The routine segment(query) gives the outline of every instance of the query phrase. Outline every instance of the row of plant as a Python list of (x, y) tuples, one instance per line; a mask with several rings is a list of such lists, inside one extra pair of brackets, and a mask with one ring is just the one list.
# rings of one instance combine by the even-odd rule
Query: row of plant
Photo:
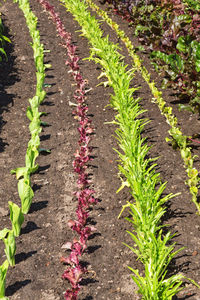
[(72, 0), (61, 0), (68, 10), (80, 24), (83, 35), (88, 39), (91, 46), (91, 52), (90, 59), (101, 65), (102, 71), (100, 77), (105, 76), (108, 80), (106, 83), (113, 88), (114, 93), (111, 97), (111, 104), (117, 112), (115, 119), (112, 123), (117, 125), (116, 134), (121, 151), (116, 150), (120, 158), (119, 173), (122, 180), (122, 187), (128, 186), (133, 197), (134, 202), (128, 202), (124, 207), (129, 207), (132, 218), (127, 218), (133, 225), (133, 231), (129, 233), (135, 245), (128, 246), (144, 265), (143, 276), (135, 269), (129, 267), (133, 273), (132, 277), (138, 286), (138, 291), (146, 300), (171, 299), (180, 290), (180, 286), (184, 277), (181, 273), (167, 277), (167, 268), (172, 259), (180, 250), (174, 251), (175, 243), (171, 243), (173, 236), (169, 232), (163, 234), (161, 222), (161, 218), (165, 213), (166, 209), (163, 205), (171, 198), (175, 196), (171, 194), (163, 196), (166, 184), (162, 184), (159, 175), (155, 171), (155, 159), (147, 158), (149, 148), (141, 134), (148, 120), (142, 118), (141, 116), (144, 111), (140, 108), (139, 99), (134, 98), (133, 95), (137, 88), (129, 88), (134, 75), (134, 70), (127, 71), (121, 56), (118, 51), (118, 46), (110, 42), (108, 36), (103, 37), (103, 34), (95, 17), (90, 15), (86, 1)]
[(135, 34), (140, 37), (138, 39), (152, 51), (151, 56), (154, 65), (157, 71), (165, 77), (163, 81), (163, 88), (169, 86), (174, 88), (177, 92), (181, 103), (179, 106), (180, 109), (185, 109), (190, 111), (200, 113), (200, 82), (199, 78), (200, 68), (200, 16), (199, 18), (200, 6), (198, 0), (171, 0), (167, 1), (163, 0), (144, 0), (136, 1), (130, 0), (124, 1), (118, 0), (106, 1), (114, 3), (116, 9), (126, 17), (134, 26)]
[(5, 49), (4, 49), (6, 41), (7, 42), (11, 43), (9, 42), (11, 42), (9, 38), (4, 35), (4, 28), (1, 16), (0, 18), (0, 63), (2, 60), (2, 54), (7, 60), (7, 55)]
[(38, 0), (44, 9), (49, 12), (51, 18), (55, 24), (58, 33), (62, 41), (62, 46), (66, 48), (68, 57), (66, 64), (70, 67), (70, 71), (76, 84), (76, 89), (74, 96), (75, 103), (70, 104), (76, 107), (74, 111), (73, 110), (74, 117), (79, 123), (78, 131), (80, 136), (78, 143), (79, 146), (75, 154), (75, 158), (73, 164), (74, 172), (78, 174), (77, 185), (77, 190), (74, 194), (77, 201), (77, 207), (76, 212), (77, 220), (68, 220), (68, 226), (78, 234), (79, 238), (74, 237), (73, 242), (66, 242), (62, 247), (62, 249), (66, 249), (71, 251), (70, 255), (66, 258), (62, 256), (60, 261), (68, 265), (62, 277), (70, 282), (71, 286), (72, 287), (65, 292), (65, 299), (70, 300), (76, 300), (81, 287), (80, 284), (84, 274), (87, 273), (87, 268), (83, 266), (80, 259), (87, 248), (87, 240), (95, 229), (93, 226), (88, 226), (89, 208), (98, 201), (93, 196), (95, 191), (90, 188), (90, 183), (88, 171), (88, 164), (91, 159), (91, 153), (92, 149), (89, 145), (93, 131), (91, 124), (91, 121), (88, 116), (88, 108), (85, 101), (86, 99), (86, 94), (88, 91), (85, 87), (87, 80), (84, 80), (81, 74), (78, 62), (80, 60), (76, 54), (76, 48), (72, 43), (71, 38), (71, 34), (67, 32), (59, 16), (55, 11), (55, 8), (47, 0)]
[(168, 132), (172, 139), (166, 138), (166, 142), (171, 142), (174, 148), (179, 148), (180, 150), (181, 156), (184, 162), (184, 165), (187, 173), (188, 179), (186, 183), (189, 187), (190, 191), (192, 195), (192, 201), (195, 205), (200, 215), (200, 205), (197, 200), (198, 194), (198, 189), (199, 177), (198, 170), (193, 166), (194, 160), (197, 157), (192, 155), (190, 147), (188, 145), (190, 141), (190, 138), (184, 135), (181, 130), (177, 125), (178, 122), (176, 117), (172, 112), (172, 108), (166, 105), (166, 103), (163, 98), (162, 92), (157, 89), (155, 82), (151, 80), (151, 76), (146, 68), (143, 64), (133, 45), (128, 37), (125, 32), (119, 29), (119, 25), (112, 20), (105, 11), (101, 9), (90, 0), (85, 0), (95, 12), (115, 31), (117, 35), (124, 43), (127, 49), (129, 54), (133, 60), (133, 68), (136, 68), (137, 71), (140, 72), (143, 78), (147, 83), (152, 93), (153, 97), (152, 101), (158, 104), (158, 106), (161, 112), (165, 117), (167, 122), (171, 127)]
[(27, 109), (27, 116), (30, 121), (29, 127), (31, 138), (28, 143), (25, 159), (25, 167), (19, 167), (11, 171), (12, 174), (16, 174), (16, 178), (18, 179), (18, 192), (21, 202), (21, 207), (10, 201), (9, 202), (10, 217), (12, 228), (10, 229), (5, 228), (0, 231), (0, 239), (2, 239), (5, 245), (5, 249), (6, 259), (0, 267), (0, 299), (4, 300), (8, 299), (5, 295), (5, 288), (6, 276), (9, 266), (15, 266), (15, 259), (16, 245), (15, 238), (20, 235), (22, 225), (24, 221), (24, 215), (28, 213), (34, 196), (33, 190), (31, 187), (31, 174), (37, 171), (39, 166), (35, 163), (40, 151), (40, 139), (39, 135), (42, 130), (41, 124), (45, 125), (39, 118), (45, 113), (39, 112), (39, 105), (43, 102), (46, 93), (43, 89), (45, 74), (45, 68), (50, 66), (48, 65), (44, 65), (43, 58), (44, 60), (44, 51), (43, 46), (40, 42), (40, 35), (37, 29), (37, 19), (31, 10), (28, 0), (19, 0), (15, 1), (19, 6), (23, 13), (32, 39), (32, 45), (36, 70), (36, 75), (37, 79), (35, 96), (29, 100), (30, 105)]

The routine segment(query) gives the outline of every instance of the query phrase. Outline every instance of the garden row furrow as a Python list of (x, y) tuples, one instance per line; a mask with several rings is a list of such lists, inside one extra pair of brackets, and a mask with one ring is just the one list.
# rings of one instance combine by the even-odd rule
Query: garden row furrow
[(104, 37), (96, 18), (91, 16), (85, 1), (62, 0), (62, 2), (80, 24), (83, 35), (88, 39), (91, 46), (92, 45), (90, 59), (101, 65), (102, 69), (101, 77), (107, 77), (108, 81), (103, 83), (112, 87), (115, 93), (111, 97), (111, 104), (117, 112), (115, 119), (112, 123), (117, 125), (116, 134), (121, 151), (116, 150), (120, 159), (119, 171), (122, 179), (122, 187), (128, 186), (135, 202), (129, 202), (124, 207), (129, 207), (132, 218), (127, 219), (134, 225), (133, 232), (129, 232), (134, 242), (134, 246), (128, 246), (138, 257), (144, 266), (144, 271), (145, 275), (141, 276), (138, 271), (130, 267), (134, 275), (132, 277), (138, 286), (143, 299), (171, 299), (180, 289), (182, 282), (183, 274), (176, 274), (167, 278), (167, 269), (168, 265), (172, 259), (180, 250), (174, 251), (175, 243), (168, 245), (173, 237), (169, 232), (164, 235), (161, 228), (160, 220), (166, 210), (163, 204), (175, 195), (170, 194), (163, 197), (166, 184), (160, 183), (160, 177), (155, 171), (154, 159), (146, 158), (149, 148), (140, 134), (148, 121), (140, 117), (143, 112), (139, 105), (139, 99), (134, 99), (133, 95), (137, 88), (130, 88), (130, 84), (134, 74), (132, 70), (126, 71), (126, 67), (122, 61), (122, 57), (118, 52), (118, 46), (110, 42), (108, 36)]

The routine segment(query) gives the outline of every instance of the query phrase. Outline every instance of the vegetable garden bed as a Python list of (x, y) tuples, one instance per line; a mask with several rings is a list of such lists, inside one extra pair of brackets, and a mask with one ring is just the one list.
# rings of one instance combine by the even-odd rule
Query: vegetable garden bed
[[(42, 152), (37, 159), (40, 168), (30, 177), (34, 194), (33, 202), (22, 226), (21, 235), (16, 238), (16, 266), (8, 269), (6, 283), (6, 296), (10, 299), (28, 299), (55, 300), (64, 299), (64, 293), (71, 285), (61, 277), (67, 268), (60, 261), (61, 257), (67, 257), (66, 242), (71, 242), (76, 234), (68, 227), (68, 221), (76, 218), (76, 198), (74, 194), (77, 190), (77, 177), (73, 169), (74, 154), (78, 148), (79, 132), (77, 131), (78, 121), (73, 112), (76, 107), (73, 95), (76, 89), (75, 82), (70, 71), (70, 66), (65, 64), (68, 58), (67, 51), (61, 44), (61, 40), (56, 31), (55, 25), (39, 3), (31, 0), (29, 5), (38, 19), (38, 28), (44, 48), (51, 51), (44, 53), (44, 62), (52, 66), (45, 70), (46, 75), (44, 89), (47, 93), (44, 101), (40, 106), (40, 110), (48, 114), (40, 118), (47, 123), (40, 134), (41, 148), (50, 149), (51, 153)], [(93, 131), (90, 144), (92, 151), (88, 169), (91, 189), (95, 190), (95, 198), (99, 200), (89, 211), (87, 226), (96, 227), (88, 238), (87, 246), (80, 259), (83, 267), (88, 269), (80, 283), (79, 299), (91, 300), (112, 299), (118, 300), (141, 299), (136, 293), (137, 287), (131, 278), (131, 272), (126, 266), (138, 269), (142, 275), (143, 267), (131, 250), (121, 243), (132, 245), (132, 241), (126, 230), (133, 231), (132, 226), (124, 218), (130, 215), (127, 208), (118, 220), (123, 205), (133, 200), (128, 188), (126, 187), (116, 194), (121, 185), (117, 164), (118, 157), (113, 148), (120, 149), (115, 138), (116, 125), (105, 123), (113, 121), (117, 112), (108, 106), (112, 87), (102, 85), (96, 86), (102, 81), (97, 79), (101, 73), (100, 66), (91, 60), (82, 60), (90, 56), (88, 40), (80, 34), (80, 26), (59, 2), (54, 0), (50, 2), (59, 13), (67, 32), (71, 33), (72, 43), (77, 46), (76, 53), (79, 58), (80, 71), (86, 82), (86, 101), (88, 108), (88, 117), (92, 122)], [(0, 211), (0, 228), (10, 228), (8, 200), (20, 205), (16, 177), (10, 174), (11, 170), (23, 165), (29, 138), (29, 121), (25, 114), (29, 104), (28, 99), (35, 95), (36, 80), (31, 39), (23, 14), (17, 4), (8, 1), (0, 7), (6, 35), (12, 42), (4, 46), (9, 60), (1, 62), (0, 123), (0, 162), (1, 166), (0, 189), (1, 200)], [(200, 279), (200, 244), (199, 240), (200, 218), (196, 213), (196, 209), (191, 200), (191, 195), (185, 183), (187, 176), (180, 153), (165, 142), (170, 127), (160, 112), (156, 104), (151, 102), (151, 92), (139, 73), (135, 73), (130, 87), (142, 87), (135, 92), (136, 97), (141, 97), (140, 106), (147, 111), (142, 116), (151, 120), (145, 127), (141, 137), (147, 137), (147, 144), (152, 147), (147, 155), (153, 158), (158, 157), (156, 171), (160, 173), (162, 182), (168, 181), (163, 195), (182, 193), (166, 203), (166, 212), (162, 219), (162, 223), (171, 225), (163, 231), (170, 231), (178, 234), (172, 240), (176, 243), (175, 250), (185, 247), (172, 261), (168, 268), (170, 276), (181, 273), (199, 283)], [(199, 121), (197, 116), (187, 111), (179, 112), (176, 103), (176, 95), (169, 89), (164, 91), (163, 96), (168, 105), (172, 106), (182, 132), (186, 135), (193, 135), (199, 131)], [(188, 281), (183, 279), (185, 288), (173, 299), (200, 299), (200, 290)], [(123, 44), (105, 23), (101, 23), (101, 27), (114, 43), (119, 42), (125, 61), (131, 68), (132, 62)], [(127, 23), (117, 16), (112, 16), (136, 46), (138, 40), (132, 37), (132, 32)], [(150, 64), (147, 55), (141, 54), (144, 63), (159, 87), (160, 81)], [(199, 143), (191, 144), (193, 154), (199, 154)], [(3, 242), (1, 242), (1, 265), (5, 259)], [(199, 171), (199, 157), (193, 163)], [(97, 0), (93, 2), (105, 9)]]

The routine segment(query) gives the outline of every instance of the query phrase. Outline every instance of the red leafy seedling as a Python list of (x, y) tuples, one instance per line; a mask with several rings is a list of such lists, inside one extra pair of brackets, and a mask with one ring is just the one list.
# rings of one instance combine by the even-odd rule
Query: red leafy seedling
[(89, 145), (93, 131), (91, 124), (91, 120), (87, 117), (88, 108), (85, 102), (86, 96), (85, 86), (88, 80), (84, 80), (80, 72), (80, 69), (78, 64), (79, 60), (75, 53), (77, 48), (71, 42), (71, 34), (66, 31), (64, 26), (60, 19), (59, 15), (56, 13), (54, 7), (45, 0), (38, 0), (38, 1), (50, 15), (56, 26), (57, 31), (62, 40), (62, 45), (67, 49), (68, 59), (65, 64), (70, 67), (69, 73), (71, 73), (76, 84), (76, 89), (74, 94), (74, 98), (77, 104), (76, 108), (73, 112), (74, 118), (78, 120), (79, 124), (78, 129), (79, 135), (78, 148), (75, 154), (75, 158), (72, 165), (75, 173), (78, 175), (77, 184), (77, 191), (74, 193), (77, 200), (77, 207), (76, 212), (77, 220), (68, 220), (68, 226), (78, 234), (79, 239), (74, 238), (73, 242), (67, 242), (62, 248), (71, 251), (69, 256), (67, 258), (61, 257), (60, 261), (68, 265), (62, 277), (70, 282), (71, 286), (71, 289), (67, 290), (64, 296), (66, 300), (76, 300), (80, 289), (80, 283), (84, 275), (87, 271), (87, 269), (81, 265), (79, 259), (87, 247), (87, 240), (95, 228), (93, 227), (86, 226), (89, 215), (89, 210), (90, 206), (97, 203), (97, 201), (93, 195), (95, 191), (89, 188), (90, 181), (88, 177), (89, 177), (87, 170), (88, 166), (88, 162), (92, 159), (91, 154), (92, 149)]

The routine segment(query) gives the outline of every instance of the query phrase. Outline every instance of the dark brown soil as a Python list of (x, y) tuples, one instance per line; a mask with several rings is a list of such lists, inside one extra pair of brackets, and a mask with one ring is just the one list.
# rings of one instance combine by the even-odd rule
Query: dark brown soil
[[(44, 119), (49, 125), (43, 129), (41, 136), (42, 147), (52, 150), (50, 155), (40, 155), (38, 162), (40, 166), (39, 171), (31, 177), (35, 193), (34, 199), (30, 212), (26, 217), (22, 232), (17, 241), (16, 267), (8, 270), (6, 295), (12, 300), (57, 300), (64, 299), (63, 295), (69, 284), (61, 278), (66, 267), (60, 263), (60, 257), (67, 254), (61, 248), (64, 243), (73, 239), (74, 233), (67, 227), (67, 221), (75, 216), (76, 204), (73, 200), (73, 193), (76, 188), (76, 177), (73, 172), (72, 162), (78, 139), (77, 123), (72, 114), (73, 108), (69, 105), (69, 101), (73, 102), (74, 82), (65, 63), (66, 58), (65, 49), (60, 46), (60, 40), (57, 36), (55, 26), (36, 1), (31, 0), (31, 6), (38, 19), (38, 25), (41, 35), (41, 41), (50, 52), (45, 54), (45, 61), (53, 66), (48, 70), (45, 83), (52, 85), (47, 90), (47, 97), (40, 110), (49, 113)], [(141, 299), (135, 293), (136, 287), (130, 277), (129, 265), (142, 271), (142, 267), (127, 247), (121, 243), (131, 244), (131, 239), (125, 230), (132, 230), (128, 222), (117, 218), (123, 204), (132, 197), (126, 189), (116, 194), (120, 181), (117, 174), (117, 156), (112, 148), (116, 146), (113, 126), (104, 123), (113, 120), (114, 112), (107, 106), (112, 89), (101, 86), (97, 87), (100, 68), (92, 62), (80, 60), (82, 76), (88, 80), (88, 88), (92, 88), (87, 97), (87, 103), (95, 131), (92, 141), (94, 159), (90, 166), (92, 184), (100, 201), (90, 212), (90, 223), (94, 224), (97, 230), (88, 243), (88, 248), (82, 259), (90, 271), (83, 280), (79, 299), (90, 300), (118, 300)], [(13, 201), (19, 204), (17, 189), (17, 180), (10, 173), (11, 169), (24, 165), (25, 153), (29, 137), (27, 113), (28, 99), (34, 95), (36, 80), (32, 49), (29, 43), (31, 41), (24, 17), (17, 5), (8, 0), (0, 9), (3, 14), (3, 20), (8, 34), (13, 43), (7, 46), (8, 62), (1, 62), (0, 83), (0, 194), (1, 198), (0, 211), (0, 228), (10, 227), (8, 208), (8, 201)], [(145, 116), (152, 120), (144, 133), (148, 138), (149, 145), (154, 145), (149, 154), (153, 157), (158, 157), (158, 170), (161, 174), (162, 180), (168, 182), (166, 192), (182, 193), (168, 203), (164, 222), (169, 223), (171, 232), (177, 232), (176, 238), (177, 248), (186, 247), (178, 256), (170, 267), (170, 274), (181, 272), (199, 283), (200, 279), (200, 217), (195, 214), (196, 210), (191, 201), (191, 197), (185, 184), (186, 175), (179, 152), (174, 150), (165, 141), (169, 127), (155, 104), (151, 102), (152, 95), (140, 75), (136, 74), (133, 84), (141, 87), (137, 94), (142, 98), (141, 103), (142, 107), (148, 110)], [(78, 48), (77, 53), (82, 59), (89, 56), (89, 47), (86, 39), (79, 36), (79, 26), (56, 0), (50, 2), (55, 5), (61, 16), (67, 31), (72, 33), (72, 40)], [(176, 104), (177, 100), (172, 91), (164, 91), (164, 99), (172, 106), (184, 133), (189, 135), (199, 132), (199, 118), (188, 113), (178, 112)], [(176, 299), (200, 300), (200, 291), (187, 282), (187, 287)], [(131, 38), (131, 29), (126, 22), (115, 16), (114, 18)], [(159, 79), (153, 71), (147, 56), (143, 55), (144, 62), (159, 86)], [(116, 43), (117, 39), (107, 26), (101, 25)], [(193, 153), (198, 154), (199, 147), (196, 143), (193, 148)], [(0, 250), (2, 254), (1, 263), (5, 258), (3, 251), (3, 243), (1, 243)], [(131, 63), (123, 47), (121, 47), (127, 62)], [(194, 164), (199, 170), (199, 158)]]

